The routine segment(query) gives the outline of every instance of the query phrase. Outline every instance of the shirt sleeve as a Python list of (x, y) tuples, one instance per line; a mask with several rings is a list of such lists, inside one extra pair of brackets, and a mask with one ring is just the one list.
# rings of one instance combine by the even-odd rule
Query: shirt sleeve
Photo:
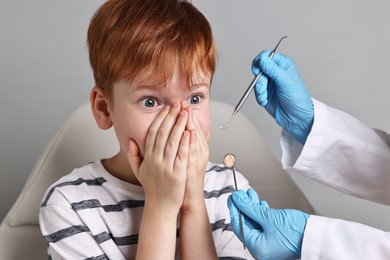
[(346, 193), (358, 197), (385, 204), (390, 205), (390, 135), (383, 131), (372, 129), (353, 117), (343, 112), (328, 106), (318, 101), (313, 100), (315, 113), (313, 126), (311, 131), (304, 146), (295, 140), (287, 133), (282, 131), (281, 144), (283, 152), (282, 159), (283, 168), (290, 173), (296, 173), (301, 174)]
[(301, 259), (304, 260), (308, 259), (312, 260), (327, 259), (357, 259), (355, 260), (375, 259), (379, 260), (390, 259), (390, 233), (361, 224), (338, 219), (334, 219), (311, 215), (307, 223), (303, 240)]

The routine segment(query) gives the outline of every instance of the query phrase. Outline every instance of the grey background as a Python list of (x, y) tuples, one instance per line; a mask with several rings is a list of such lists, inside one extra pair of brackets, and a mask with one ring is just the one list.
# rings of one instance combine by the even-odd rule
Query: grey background
[[(390, 3), (386, 0), (367, 1), (363, 0), (327, 1), (247, 0), (243, 1), (223, 0), (193, 0), (194, 4), (206, 15), (213, 27), (219, 53), (218, 67), (212, 89), (212, 98), (235, 105), (252, 78), (250, 67), (252, 59), (263, 49), (272, 49), (281, 36), (289, 36), (280, 46), (279, 51), (288, 55), (294, 59), (309, 90), (314, 98), (354, 115), (370, 126), (390, 131), (389, 109), (390, 83), (390, 44), (389, 23)], [(89, 21), (97, 7), (105, 1), (99, 0), (80, 1), (72, 0), (61, 1), (45, 0), (0, 0), (0, 130), (0, 220), (5, 216), (20, 192), (35, 162), (50, 138), (54, 135), (71, 111), (89, 99), (89, 92), (93, 84), (86, 46), (86, 33)], [(386, 230), (390, 229), (390, 211), (389, 207), (350, 197), (300, 176), (292, 176), (321, 215), (356, 221)], [(252, 95), (241, 111), (249, 116), (264, 136), (274, 154), (279, 158), (281, 154), (279, 140), (280, 129), (264, 109), (258, 107)], [(222, 125), (227, 118), (218, 118)]]

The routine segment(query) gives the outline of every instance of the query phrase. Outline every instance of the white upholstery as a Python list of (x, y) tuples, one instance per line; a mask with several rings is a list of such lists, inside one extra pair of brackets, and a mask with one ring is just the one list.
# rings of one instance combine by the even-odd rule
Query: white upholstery
[[(4, 260), (37, 259), (47, 259), (46, 250), (46, 244), (40, 232), (38, 224), (38, 212), (41, 199), (49, 185), (76, 167), (98, 159), (111, 156), (118, 151), (119, 147), (113, 130), (103, 131), (98, 128), (94, 120), (88, 102), (76, 110), (63, 125), (55, 136), (48, 144), (33, 169), (22, 191), (14, 205), (1, 224), (0, 229), (0, 259)], [(212, 132), (210, 144), (211, 161), (222, 163), (224, 155), (230, 152), (235, 154), (237, 158), (237, 168), (250, 180), (251, 184), (260, 194), (262, 198), (267, 200), (272, 207), (295, 208), (311, 213), (313, 209), (303, 194), (287, 174), (283, 171), (280, 163), (271, 153), (257, 130), (243, 114), (237, 114), (230, 128), (226, 130), (220, 130), (219, 125), (227, 120), (233, 110), (232, 106), (213, 100), (211, 104), (212, 122)]]

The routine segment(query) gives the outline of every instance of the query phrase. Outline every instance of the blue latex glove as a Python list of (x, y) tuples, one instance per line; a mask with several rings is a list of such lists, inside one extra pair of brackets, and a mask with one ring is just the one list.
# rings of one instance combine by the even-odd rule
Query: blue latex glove
[(258, 195), (253, 189), (249, 189), (247, 193), (241, 190), (234, 192), (228, 199), (228, 206), (230, 210), (231, 224), (233, 230), (237, 237), (241, 239), (239, 220), (239, 209), (242, 213), (244, 235), (247, 248), (255, 259), (295, 259), (300, 258), (304, 231), (309, 215), (301, 211), (288, 209), (271, 209), (266, 201), (259, 201)]
[(313, 123), (314, 113), (313, 105), (311, 97), (307, 90), (295, 64), (290, 58), (279, 53), (275, 53), (272, 59), (269, 58), (270, 51), (263, 51), (252, 61), (252, 71), (256, 76), (261, 70), (263, 74), (257, 82), (255, 86), (255, 93), (257, 102), (266, 109), (281, 127), (302, 144), (304, 144), (310, 132)]

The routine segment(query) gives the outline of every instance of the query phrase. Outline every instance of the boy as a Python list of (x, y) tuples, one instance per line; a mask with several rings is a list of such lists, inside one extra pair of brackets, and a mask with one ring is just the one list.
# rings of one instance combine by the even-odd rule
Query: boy
[[(90, 93), (91, 110), (100, 129), (114, 127), (120, 146), (120, 151), (112, 157), (88, 164), (75, 170), (51, 186), (44, 197), (39, 214), (41, 230), (49, 245), (48, 252), (52, 259), (206, 259), (230, 257), (234, 259), (246, 259), (251, 258), (230, 228), (229, 212), (226, 203), (228, 195), (233, 191), (231, 171), (208, 162), (208, 145), (210, 122), (210, 86), (215, 67), (216, 52), (210, 26), (204, 16), (190, 3), (184, 0), (109, 0), (100, 7), (91, 21), (88, 33), (89, 54), (96, 85)], [(239, 186), (246, 190), (250, 188), (246, 179), (239, 174)]]

